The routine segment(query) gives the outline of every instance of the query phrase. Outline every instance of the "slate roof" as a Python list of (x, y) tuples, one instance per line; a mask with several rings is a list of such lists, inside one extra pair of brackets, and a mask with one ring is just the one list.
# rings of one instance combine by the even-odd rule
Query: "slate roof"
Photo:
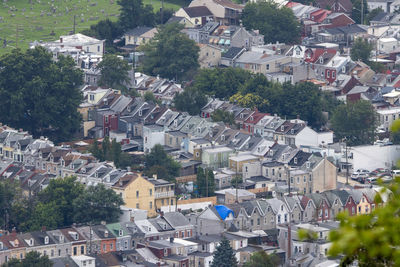
[(129, 35), (136, 36), (140, 36), (145, 33), (151, 30), (152, 28), (153, 27), (140, 26), (138, 27), (137, 27), (133, 29), (127, 31), (126, 34)]
[(245, 51), (245, 49), (244, 48), (236, 47), (230, 47), (228, 51), (227, 51), (221, 56), (224, 58), (233, 59), (237, 57), (241, 54), (241, 52)]
[(184, 7), (183, 9), (191, 18), (200, 17), (212, 16), (213, 15), (210, 11), (206, 6), (195, 6), (193, 7)]
[(173, 227), (185, 226), (190, 225), (190, 222), (188, 220), (182, 213), (178, 212), (166, 212), (168, 213), (164, 213), (164, 219)]

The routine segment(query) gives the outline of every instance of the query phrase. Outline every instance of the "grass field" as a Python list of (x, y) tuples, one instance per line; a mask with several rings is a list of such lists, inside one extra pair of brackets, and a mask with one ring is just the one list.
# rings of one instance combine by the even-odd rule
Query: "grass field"
[[(0, 0), (0, 33), (0, 54), (7, 52), (16, 47), (23, 48), (28, 48), (29, 43), (35, 40), (42, 41), (49, 41), (57, 39), (61, 35), (65, 35), (73, 31), (74, 19), (75, 15), (76, 33), (103, 19), (108, 18), (116, 21), (119, 13), (119, 6), (116, 0), (6, 0)], [(165, 8), (172, 8), (176, 10), (180, 7), (180, 0), (174, 0), (164, 3)], [(143, 0), (144, 4), (152, 4), (156, 12), (161, 6), (161, 0)], [(8, 46), (4, 48), (4, 39), (6, 39)]]

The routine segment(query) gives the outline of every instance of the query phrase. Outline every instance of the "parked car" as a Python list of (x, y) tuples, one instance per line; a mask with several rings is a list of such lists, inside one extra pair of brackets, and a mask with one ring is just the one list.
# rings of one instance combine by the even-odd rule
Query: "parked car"
[(353, 172), (353, 175), (364, 174), (369, 174), (369, 171), (365, 169), (357, 169), (357, 170)]
[(392, 170), (392, 176), (397, 177), (395, 176), (400, 176), (400, 170)]
[(351, 176), (352, 181), (353, 180), (360, 181), (368, 177), (368, 174), (366, 173), (355, 173), (354, 175), (354, 172)]
[(357, 181), (363, 184), (365, 183), (367, 178), (368, 178), (368, 175), (366, 174), (359, 174), (357, 178)]
[(379, 177), (375, 176), (371, 176), (371, 177), (366, 178), (366, 183), (373, 184), (375, 184), (377, 181)]
[(390, 170), (382, 168), (378, 168), (376, 169), (371, 172), (370, 171), (370, 176), (379, 176), (383, 174), (390, 174)]

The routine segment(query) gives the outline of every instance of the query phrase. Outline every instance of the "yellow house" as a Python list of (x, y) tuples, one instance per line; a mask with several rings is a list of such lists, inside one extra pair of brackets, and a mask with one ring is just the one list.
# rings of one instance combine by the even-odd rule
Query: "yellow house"
[(149, 218), (156, 215), (158, 210), (163, 206), (173, 206), (175, 202), (174, 184), (161, 179), (143, 177), (140, 173), (132, 173), (121, 177), (117, 183), (112, 186), (113, 190), (122, 196), (126, 207), (147, 210)]
[(360, 192), (362, 190), (353, 190), (353, 192), (356, 192), (357, 196), (355, 199), (357, 199), (357, 203), (356, 201), (357, 207), (357, 215), (362, 214), (369, 214), (371, 211), (371, 205), (368, 199), (365, 195), (364, 193)]
[(230, 169), (238, 173), (242, 173), (243, 167), (244, 164), (247, 163), (258, 161), (259, 159), (258, 157), (250, 154), (245, 154), (241, 155), (231, 156), (229, 159), (229, 165)]

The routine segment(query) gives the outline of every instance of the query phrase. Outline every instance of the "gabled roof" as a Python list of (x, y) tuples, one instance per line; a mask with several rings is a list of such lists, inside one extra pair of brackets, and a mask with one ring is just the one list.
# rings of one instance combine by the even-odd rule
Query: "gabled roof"
[(210, 11), (206, 6), (195, 6), (191, 7), (184, 7), (183, 10), (187, 13), (189, 17), (193, 18), (198, 17), (202, 17), (211, 16), (213, 15)]
[(241, 55), (245, 50), (245, 48), (235, 47), (231, 47), (224, 53), (223, 53), (222, 57), (224, 58), (233, 59)]
[(154, 28), (151, 27), (141, 26), (135, 28), (130, 30), (129, 30), (124, 34), (135, 36), (140, 36)]

